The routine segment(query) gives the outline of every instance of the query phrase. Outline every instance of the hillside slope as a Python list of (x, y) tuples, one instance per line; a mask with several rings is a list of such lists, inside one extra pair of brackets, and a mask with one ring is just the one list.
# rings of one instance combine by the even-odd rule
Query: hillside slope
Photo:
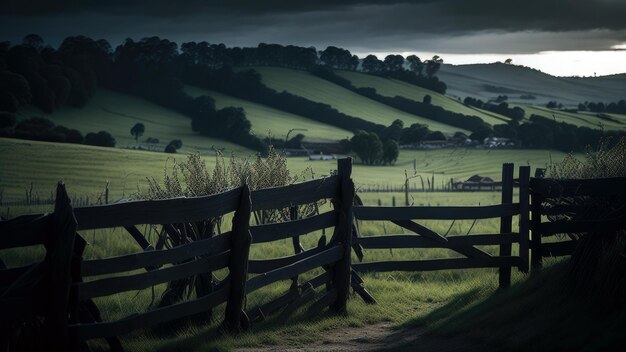
[(336, 73), (344, 78), (350, 80), (355, 87), (368, 87), (375, 88), (379, 94), (390, 97), (398, 96), (417, 101), (422, 101), (425, 95), (430, 95), (432, 100), (431, 103), (450, 111), (462, 114), (478, 116), (490, 125), (501, 124), (511, 120), (504, 116), (479, 109), (467, 106), (456, 99), (418, 86), (397, 80), (377, 76), (358, 72), (337, 70)]
[(31, 106), (19, 112), (21, 118), (33, 116), (40, 116), (48, 118), (56, 124), (77, 129), (85, 135), (89, 132), (107, 131), (113, 135), (117, 142), (117, 147), (133, 147), (137, 144), (129, 131), (135, 123), (143, 123), (146, 131), (139, 141), (143, 141), (149, 137), (158, 138), (160, 142), (158, 149), (163, 150), (166, 144), (173, 139), (182, 139), (183, 147), (180, 152), (186, 152), (199, 151), (203, 153), (212, 153), (212, 147), (223, 148), (226, 153), (235, 152), (249, 154), (254, 152), (246, 148), (233, 143), (218, 139), (202, 136), (191, 130), (191, 118), (144, 100), (104, 89), (99, 89), (84, 108), (63, 107), (48, 115)]
[(569, 112), (547, 108), (542, 106), (523, 104), (511, 104), (514, 106), (518, 106), (525, 110), (526, 118), (528, 118), (534, 114), (566, 123), (582, 127), (587, 127), (595, 129), (614, 130), (626, 130), (626, 116), (615, 114), (603, 114), (609, 117), (602, 118), (597, 115), (599, 114), (588, 112)]
[(462, 129), (404, 112), (367, 98), (313, 75), (307, 72), (289, 69), (272, 67), (252, 67), (261, 74), (263, 83), (279, 92), (286, 91), (310, 100), (327, 104), (345, 114), (388, 126), (396, 119), (402, 120), (406, 126), (416, 123), (427, 124), (433, 130), (437, 130), (447, 133), (453, 133)]
[(269, 133), (276, 138), (285, 138), (290, 129), (296, 128), (301, 129), (305, 129), (308, 131), (295, 131), (289, 136), (292, 137), (299, 133), (305, 134), (307, 141), (327, 141), (331, 140), (335, 141), (352, 136), (351, 132), (297, 115), (289, 113), (266, 106), (213, 91), (193, 86), (185, 86), (185, 92), (192, 96), (208, 95), (215, 100), (216, 108), (219, 109), (226, 107), (240, 107), (244, 109), (246, 116), (252, 125), (252, 130), (258, 137), (265, 137)]
[[(6, 201), (23, 199), (25, 189), (32, 180), (35, 192), (46, 198), (58, 180), (66, 181), (70, 195), (94, 195), (101, 191), (106, 183), (110, 181), (111, 197), (115, 199), (136, 192), (138, 186), (145, 189), (147, 176), (162, 177), (164, 165), (171, 165), (173, 157), (180, 160), (186, 156), (152, 152), (69, 144), (0, 138), (0, 181), (0, 188)], [(405, 169), (411, 174), (415, 159), (418, 173), (425, 179), (434, 177), (437, 186), (447, 182), (452, 178), (464, 180), (475, 174), (500, 179), (502, 163), (512, 162), (518, 165), (530, 165), (534, 168), (545, 167), (549, 159), (560, 160), (566, 155), (562, 152), (534, 149), (530, 150), (502, 149), (441, 149), (437, 150), (402, 150), (398, 162), (391, 166), (368, 166), (358, 163), (353, 164), (353, 176), (358, 189), (391, 185), (398, 187), (405, 183)], [(310, 167), (316, 177), (326, 175), (338, 165), (335, 160), (310, 162), (306, 157), (288, 158), (288, 167), (293, 174), (297, 174)], [(215, 157), (206, 154), (203, 158), (210, 165), (214, 165)], [(420, 194), (415, 194), (416, 203), (424, 202)], [(413, 179), (411, 184), (418, 183), (419, 179)]]
[[(446, 83), (448, 87), (447, 94), (463, 98), (470, 96), (486, 100), (501, 95), (508, 95), (511, 101), (542, 105), (551, 100), (555, 100), (566, 105), (573, 105), (586, 101), (616, 101), (626, 98), (626, 74), (594, 78), (569, 78), (557, 77), (528, 68), (520, 66), (495, 63), (489, 64), (454, 65), (443, 64), (437, 76)], [(526, 100), (519, 98), (523, 95), (532, 95), (537, 98), (533, 100)]]

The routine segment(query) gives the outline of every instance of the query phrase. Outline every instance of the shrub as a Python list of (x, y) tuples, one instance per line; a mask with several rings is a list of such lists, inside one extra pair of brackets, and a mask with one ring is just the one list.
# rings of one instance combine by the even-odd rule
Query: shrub
[(89, 145), (107, 147), (113, 147), (116, 145), (116, 141), (110, 133), (106, 131), (100, 131), (97, 133), (89, 133), (85, 136), (84, 141), (85, 144)]
[(167, 153), (176, 153), (178, 149), (180, 149), (182, 146), (182, 141), (179, 139), (174, 139), (176, 140), (172, 140), (165, 148), (164, 151)]

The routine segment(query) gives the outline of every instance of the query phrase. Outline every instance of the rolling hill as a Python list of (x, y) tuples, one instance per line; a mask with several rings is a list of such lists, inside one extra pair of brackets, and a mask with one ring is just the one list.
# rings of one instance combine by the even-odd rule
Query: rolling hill
[(456, 99), (418, 86), (401, 81), (353, 71), (336, 71), (337, 74), (350, 81), (357, 87), (368, 87), (375, 88), (379, 94), (390, 97), (398, 96), (417, 101), (422, 101), (425, 95), (430, 95), (432, 100), (431, 103), (442, 107), (447, 110), (461, 114), (478, 116), (491, 125), (500, 124), (510, 121), (509, 118), (498, 114), (467, 106)]
[(220, 93), (193, 86), (185, 86), (185, 92), (192, 96), (208, 95), (214, 99), (216, 104), (216, 108), (220, 109), (226, 107), (240, 107), (245, 110), (246, 116), (251, 123), (253, 132), (258, 136), (262, 137), (267, 136), (269, 132), (273, 137), (280, 138), (285, 138), (290, 129), (294, 128), (305, 129), (307, 131), (295, 131), (291, 135), (292, 138), (297, 133), (301, 133), (306, 136), (305, 140), (310, 141), (322, 142), (331, 140), (335, 141), (352, 136), (352, 132), (332, 126), (266, 106)]
[(85, 135), (89, 132), (107, 131), (113, 135), (117, 142), (117, 147), (128, 148), (136, 146), (135, 140), (129, 131), (134, 124), (139, 122), (145, 124), (145, 133), (140, 140), (142, 141), (149, 137), (158, 138), (160, 142), (157, 150), (163, 150), (166, 144), (173, 139), (182, 139), (183, 147), (179, 152), (187, 152), (198, 151), (208, 154), (212, 153), (213, 148), (224, 148), (225, 153), (235, 152), (249, 154), (253, 151), (236, 144), (215, 138), (206, 137), (192, 131), (190, 118), (174, 111), (159, 106), (145, 100), (99, 88), (84, 108), (63, 107), (48, 115), (33, 107), (28, 107), (20, 112), (20, 119), (32, 116), (40, 116), (48, 118), (56, 124), (77, 129)]
[(614, 130), (626, 130), (626, 116), (615, 114), (603, 114), (607, 117), (602, 118), (597, 115), (599, 114), (588, 112), (569, 112), (560, 110), (550, 109), (546, 107), (526, 104), (511, 104), (514, 106), (518, 106), (526, 111), (526, 118), (528, 118), (534, 114), (543, 116), (547, 118), (554, 119), (560, 122), (564, 122), (582, 127), (587, 127), (595, 129)]
[[(57, 181), (62, 180), (67, 183), (70, 195), (88, 196), (92, 199), (102, 192), (106, 182), (110, 184), (111, 198), (115, 200), (136, 192), (139, 187), (144, 189), (147, 177), (163, 177), (163, 166), (172, 164), (171, 158), (181, 159), (185, 156), (116, 148), (106, 148), (81, 145), (0, 138), (0, 186), (4, 201), (24, 199), (24, 191), (32, 181), (34, 191), (45, 198), (53, 191)], [(461, 149), (422, 150), (402, 150), (396, 164), (391, 166), (370, 166), (354, 163), (353, 174), (357, 189), (390, 185), (398, 187), (404, 183), (406, 169), (411, 175), (415, 159), (418, 173), (426, 179), (434, 176), (436, 186), (453, 178), (466, 179), (475, 174), (500, 179), (502, 163), (513, 162), (517, 165), (530, 165), (534, 167), (545, 167), (550, 158), (555, 161), (562, 160), (565, 153), (545, 150), (517, 150)], [(310, 167), (318, 178), (336, 168), (336, 160), (310, 162), (306, 157), (288, 158), (289, 169), (295, 174)], [(215, 159), (210, 155), (202, 155), (209, 165), (214, 165)]]
[[(498, 63), (488, 64), (454, 65), (444, 64), (436, 75), (448, 85), (447, 94), (458, 97), (462, 99), (468, 96), (488, 100), (499, 95), (508, 95), (510, 101), (544, 105), (549, 101), (556, 101), (568, 106), (576, 106), (583, 101), (617, 101), (621, 99), (626, 99), (626, 74), (593, 78), (557, 77), (525, 67)], [(536, 99), (529, 100), (521, 98), (522, 95), (532, 95)]]
[(415, 123), (428, 124), (432, 130), (437, 130), (447, 133), (453, 133), (461, 129), (404, 112), (367, 98), (304, 71), (272, 67), (252, 67), (261, 74), (263, 83), (278, 91), (287, 91), (293, 94), (301, 96), (310, 100), (327, 104), (343, 113), (387, 126), (397, 119), (402, 120), (406, 126)]

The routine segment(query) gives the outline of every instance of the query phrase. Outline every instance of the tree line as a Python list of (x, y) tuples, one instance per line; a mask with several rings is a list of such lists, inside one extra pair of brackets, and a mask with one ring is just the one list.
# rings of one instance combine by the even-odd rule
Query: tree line
[(626, 115), (626, 100), (622, 99), (621, 101), (615, 102), (606, 103), (600, 102), (586, 102), (578, 104), (578, 111), (589, 111), (599, 113), (609, 113), (622, 114)]
[(369, 87), (365, 87), (357, 88), (348, 80), (338, 75), (330, 69), (323, 67), (319, 67), (312, 72), (316, 76), (332, 82), (358, 94), (408, 113), (424, 117), (428, 119), (471, 131), (478, 131), (490, 127), (480, 117), (461, 114), (446, 110), (440, 106), (432, 105), (430, 102), (431, 97), (427, 95), (425, 100), (421, 102), (398, 96), (392, 97), (388, 97), (377, 93), (376, 89)]

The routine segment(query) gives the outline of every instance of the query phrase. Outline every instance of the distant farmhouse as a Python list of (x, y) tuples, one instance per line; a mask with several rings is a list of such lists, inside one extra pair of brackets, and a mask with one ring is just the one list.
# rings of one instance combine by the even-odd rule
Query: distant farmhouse
[(454, 190), (494, 190), (501, 185), (501, 181), (496, 181), (489, 177), (483, 177), (479, 175), (473, 175), (465, 181), (455, 180), (452, 184)]

